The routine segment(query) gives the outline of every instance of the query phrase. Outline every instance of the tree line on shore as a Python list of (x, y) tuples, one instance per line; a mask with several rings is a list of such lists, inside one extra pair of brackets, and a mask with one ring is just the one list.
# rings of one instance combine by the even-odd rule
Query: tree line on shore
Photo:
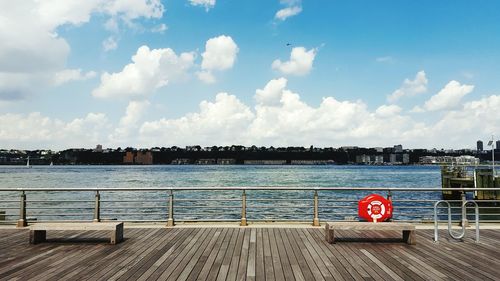
[(183, 148), (175, 146), (171, 147), (155, 147), (147, 149), (137, 149), (132, 147), (111, 149), (102, 149), (101, 145), (94, 149), (69, 149), (56, 152), (49, 150), (35, 150), (31, 151), (19, 150), (0, 150), (0, 164), (17, 165), (26, 164), (28, 156), (32, 165), (42, 164), (67, 165), (75, 164), (92, 165), (146, 164), (236, 164), (261, 163), (256, 160), (265, 160), (269, 161), (278, 160), (283, 164), (305, 164), (309, 163), (320, 164), (365, 164), (369, 163), (378, 164), (417, 164), (421, 156), (459, 156), (466, 155), (475, 156), (484, 161), (491, 158), (491, 153), (487, 153), (470, 150), (452, 150), (404, 149), (399, 145), (393, 147), (381, 148), (346, 147), (336, 148), (329, 147), (323, 148), (311, 147), (261, 147), (253, 146), (249, 147), (235, 145), (231, 146), (214, 146), (210, 147), (188, 146)]

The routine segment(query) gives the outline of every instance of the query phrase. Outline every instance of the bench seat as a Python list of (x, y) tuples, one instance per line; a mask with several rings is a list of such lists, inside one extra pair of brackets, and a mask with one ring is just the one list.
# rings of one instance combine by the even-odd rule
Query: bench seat
[(328, 243), (334, 243), (335, 239), (334, 235), (336, 230), (356, 230), (379, 231), (389, 230), (396, 231), (402, 231), (402, 235), (403, 241), (408, 244), (415, 245), (416, 243), (416, 239), (415, 226), (409, 223), (389, 222), (380, 222), (376, 223), (370, 222), (330, 222), (325, 224), (325, 238)]
[(30, 244), (37, 244), (46, 241), (46, 231), (68, 231), (72, 230), (83, 231), (111, 231), (110, 242), (111, 244), (115, 244), (120, 243), (123, 239), (123, 222), (80, 222), (76, 223), (37, 223), (30, 226)]

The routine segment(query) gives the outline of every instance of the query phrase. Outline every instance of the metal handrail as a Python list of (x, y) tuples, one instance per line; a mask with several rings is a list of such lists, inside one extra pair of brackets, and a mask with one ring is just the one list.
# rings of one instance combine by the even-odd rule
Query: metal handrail
[[(312, 215), (313, 225), (319, 225), (319, 217), (326, 218), (323, 210), (320, 215), (319, 209), (355, 209), (355, 206), (339, 205), (340, 204), (357, 202), (357, 199), (322, 199), (320, 204), (319, 195), (330, 194), (334, 191), (342, 192), (347, 191), (387, 191), (390, 195), (391, 191), (407, 192), (478, 191), (482, 190), (489, 191), (496, 191), (500, 188), (431, 188), (425, 187), (421, 188), (387, 187), (288, 187), (270, 186), (260, 187), (251, 186), (247, 187), (143, 187), (137, 188), (129, 187), (105, 188), (0, 188), (0, 192), (21, 192), (18, 226), (23, 226), (27, 225), (26, 210), (36, 210), (51, 209), (51, 207), (36, 207), (26, 206), (27, 203), (35, 202), (39, 203), (54, 202), (66, 203), (71, 202), (94, 202), (94, 207), (86, 207), (81, 209), (94, 209), (94, 221), (100, 221), (102, 213), (114, 209), (132, 209), (128, 211), (140, 209), (169, 209), (164, 213), (144, 213), (142, 215), (163, 214), (168, 216), (167, 225), (172, 227), (175, 223), (174, 218), (174, 203), (176, 212), (185, 208), (196, 209), (241, 209), (240, 225), (247, 225), (247, 212), (252, 220), (259, 220), (253, 216), (265, 215), (259, 209), (273, 208), (278, 209), (295, 208), (288, 213), (280, 211), (276, 220), (285, 216), (290, 220), (296, 220), (304, 215)], [(120, 200), (101, 200), (101, 194), (107, 192), (115, 195), (114, 191), (134, 192), (151, 191), (168, 191), (162, 194), (169, 197), (165, 200), (152, 199), (151, 202), (164, 202), (164, 205), (135, 205), (123, 206), (108, 205), (103, 203), (145, 202), (142, 200), (132, 200), (128, 199)], [(186, 198), (174, 199), (174, 192), (183, 191), (189, 192), (194, 191), (233, 191), (227, 194), (233, 197), (224, 200), (233, 202), (241, 201), (241, 206), (230, 205), (210, 204), (196, 205), (187, 203), (201, 200), (197, 198), (192, 199)], [(92, 192), (95, 196), (94, 200), (67, 200), (63, 201), (53, 200), (26, 200), (26, 192)], [(302, 197), (296, 197), (298, 193), (290, 193), (290, 198), (247, 198), (247, 192), (252, 195), (254, 191), (304, 191), (300, 193)], [(255, 205), (252, 202), (271, 202), (274, 201), (280, 202), (285, 201), (291, 202), (304, 201), (305, 206)], [(407, 207), (403, 205), (395, 208), (395, 210), (402, 209), (398, 213), (406, 216), (405, 209), (431, 209), (432, 207), (419, 206)], [(435, 200), (424, 199), (420, 200), (393, 200), (393, 202), (435, 202)], [(356, 213), (334, 212), (327, 212), (326, 215), (356, 215)], [(416, 215), (417, 218), (425, 219), (428, 214), (423, 212)], [(240, 199), (234, 198), (234, 191), (242, 191)], [(43, 214), (36, 211), (36, 216), (50, 216), (51, 214)], [(208, 198), (203, 200), (213, 202), (221, 199)], [(132, 215), (130, 212), (119, 212), (118, 215)], [(312, 191), (312, 196), (305, 198), (304, 194)], [(62, 207), (60, 209), (76, 209), (76, 207)], [(219, 213), (206, 213), (203, 215), (219, 215)], [(189, 213), (182, 212), (177, 215), (189, 215)], [(491, 202), (500, 202), (499, 200), (484, 200)], [(55, 214), (52, 216), (64, 216), (64, 214)], [(455, 202), (463, 202), (463, 200), (451, 200)], [(328, 204), (335, 201), (339, 204)], [(227, 211), (221, 214), (228, 214)], [(5, 209), (13, 209), (8, 207)], [(12, 200), (8, 201), (17, 202)]]

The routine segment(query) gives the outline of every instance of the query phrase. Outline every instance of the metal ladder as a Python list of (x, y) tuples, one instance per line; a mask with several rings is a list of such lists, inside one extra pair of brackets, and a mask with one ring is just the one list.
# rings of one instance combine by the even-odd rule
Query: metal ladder
[(447, 205), (448, 209), (448, 233), (453, 239), (458, 240), (462, 240), (465, 236), (466, 228), (466, 209), (468, 204), (474, 205), (475, 211), (475, 227), (476, 229), (475, 242), (479, 244), (479, 208), (477, 203), (473, 200), (468, 200), (462, 201), (461, 210), (462, 208), (462, 217), (461, 221), (462, 231), (458, 233), (454, 233), (452, 230), (451, 209), (450, 201), (443, 200), (439, 200), (434, 205), (434, 242), (438, 242), (439, 237), (438, 236), (438, 215), (437, 210), (439, 205), (443, 204)]

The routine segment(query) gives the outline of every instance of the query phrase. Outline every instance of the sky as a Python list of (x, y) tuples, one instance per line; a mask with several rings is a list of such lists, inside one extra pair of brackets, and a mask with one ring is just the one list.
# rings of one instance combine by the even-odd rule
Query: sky
[(0, 148), (43, 149), (91, 148), (100, 143), (105, 147), (206, 146), (218, 145), (297, 146), (337, 147), (344, 146), (383, 147), (401, 144), (406, 148), (474, 148), (477, 140), (500, 139), (500, 5), (500, 1), (426, 0), (373, 1), (299, 0), (36, 0), (10, 1), (0, 0)]

